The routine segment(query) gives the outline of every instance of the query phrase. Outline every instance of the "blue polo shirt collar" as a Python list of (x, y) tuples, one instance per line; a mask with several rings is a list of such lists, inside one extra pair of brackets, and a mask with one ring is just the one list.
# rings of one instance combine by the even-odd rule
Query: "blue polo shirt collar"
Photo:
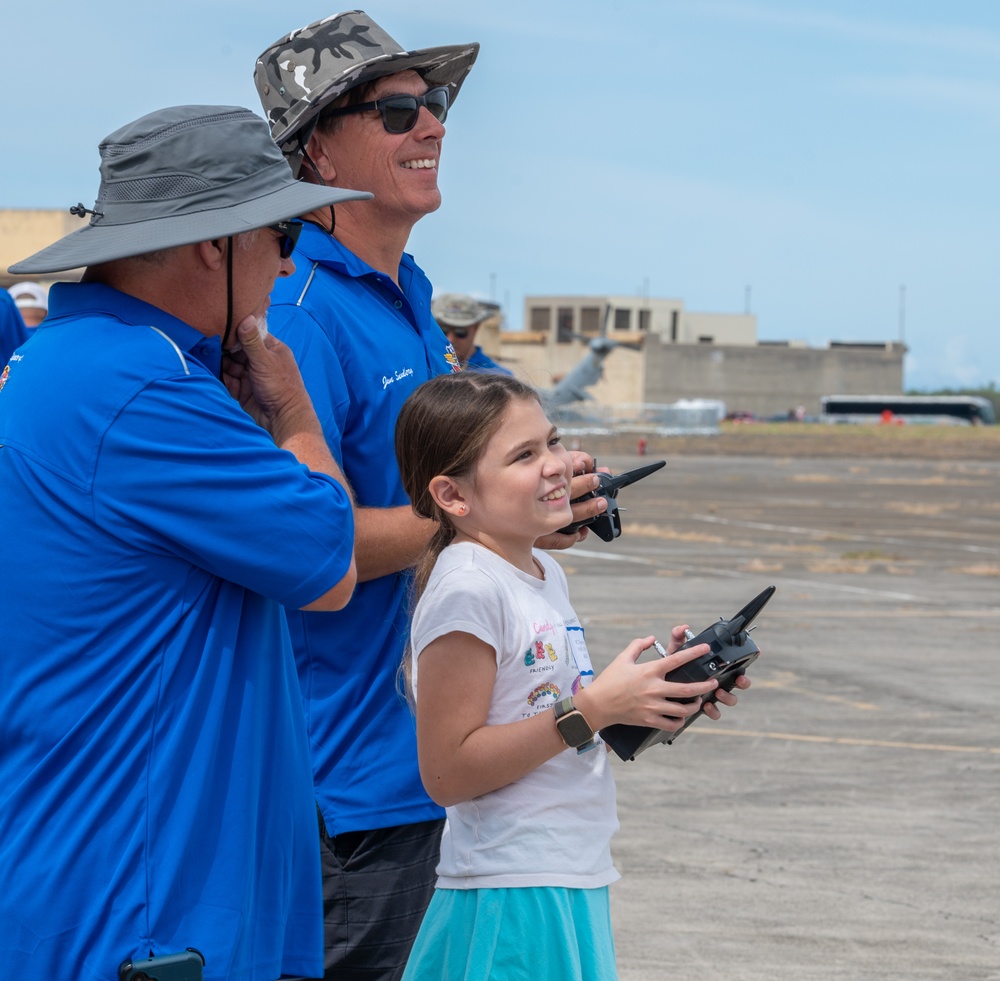
[(221, 337), (207, 337), (195, 328), (161, 309), (132, 296), (100, 283), (57, 283), (51, 287), (49, 297), (49, 312), (45, 323), (54, 325), (58, 318), (97, 315), (111, 317), (127, 324), (152, 326), (160, 330), (176, 344), (180, 350), (194, 358), (216, 377), (221, 373)]
[(293, 262), (300, 253), (321, 264), (353, 278), (358, 278), (376, 273), (372, 267), (323, 229), (310, 222), (305, 222)]
[(323, 229), (307, 221), (301, 234), (299, 248), (301, 254), (344, 275), (357, 279), (369, 277), (379, 281), (382, 285), (399, 294), (406, 301), (415, 271), (417, 267), (412, 255), (403, 252), (398, 272), (399, 286), (386, 274), (376, 270)]

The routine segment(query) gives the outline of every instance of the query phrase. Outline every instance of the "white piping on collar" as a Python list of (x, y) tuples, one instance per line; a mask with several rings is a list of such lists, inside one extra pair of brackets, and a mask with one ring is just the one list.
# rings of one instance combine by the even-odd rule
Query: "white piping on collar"
[(149, 325), (151, 329), (157, 333), (169, 343), (177, 355), (186, 374), (190, 376), (190, 371), (185, 356), (177, 344), (164, 332), (155, 326)]
[(308, 277), (307, 278), (302, 290), (295, 303), (296, 307), (301, 305), (310, 287), (315, 276), (316, 271), (319, 265), (319, 261), (314, 261)]

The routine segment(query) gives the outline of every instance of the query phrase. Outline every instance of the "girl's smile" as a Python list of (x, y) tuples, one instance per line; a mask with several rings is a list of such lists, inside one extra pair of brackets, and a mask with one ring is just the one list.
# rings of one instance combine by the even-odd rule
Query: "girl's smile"
[(531, 548), (539, 537), (557, 531), (571, 522), (572, 516), (569, 497), (569, 482), (572, 472), (571, 460), (555, 429), (536, 399), (511, 400), (496, 432), (487, 444), (470, 480), (457, 481), (467, 512), (455, 523), (459, 533), (497, 551), (516, 566), (535, 575), (536, 568), (531, 558)]

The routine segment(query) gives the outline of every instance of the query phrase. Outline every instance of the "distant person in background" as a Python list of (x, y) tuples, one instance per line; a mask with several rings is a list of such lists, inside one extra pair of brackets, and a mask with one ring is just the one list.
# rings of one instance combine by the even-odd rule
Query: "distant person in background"
[(469, 370), (501, 372), (508, 375), (512, 373), (491, 359), (475, 341), (479, 326), (492, 315), (490, 310), (470, 296), (459, 294), (444, 294), (432, 300), (432, 313), (439, 326), (451, 342), (462, 368)]
[(12, 297), (5, 291), (0, 291), (0, 371), (6, 365), (15, 349), (27, 340), (27, 332), (24, 322)]
[(48, 312), (47, 290), (37, 282), (26, 281), (15, 284), (7, 290), (13, 299), (27, 328), (37, 327), (45, 318)]

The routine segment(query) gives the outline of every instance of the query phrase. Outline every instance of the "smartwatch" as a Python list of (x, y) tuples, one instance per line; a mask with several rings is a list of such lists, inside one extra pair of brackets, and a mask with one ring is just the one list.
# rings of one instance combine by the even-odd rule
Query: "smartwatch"
[(593, 747), (594, 743), (594, 732), (583, 715), (575, 708), (572, 697), (566, 697), (554, 705), (555, 722), (560, 735), (568, 747), (576, 749), (580, 754)]

